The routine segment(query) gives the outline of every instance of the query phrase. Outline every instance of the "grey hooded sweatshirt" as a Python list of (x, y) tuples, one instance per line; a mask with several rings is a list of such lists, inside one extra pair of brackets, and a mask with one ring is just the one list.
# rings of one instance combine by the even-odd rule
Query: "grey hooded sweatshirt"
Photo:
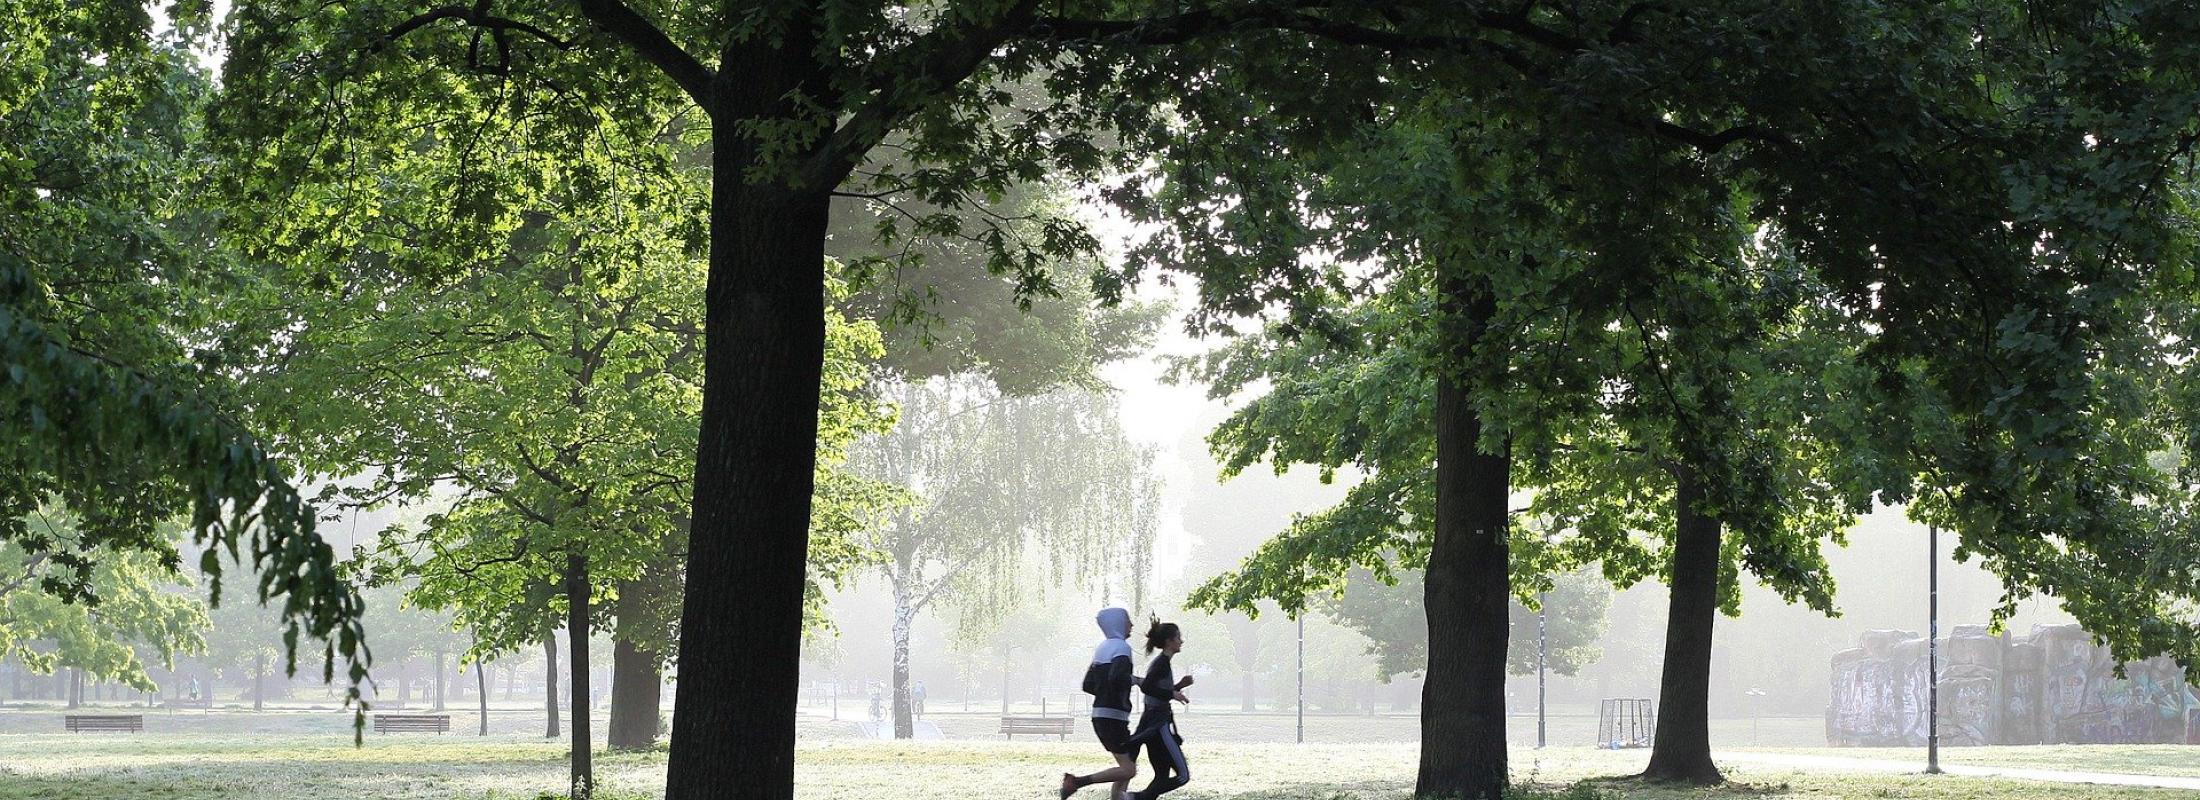
[(1092, 718), (1130, 721), (1131, 701), (1130, 695), (1135, 682), (1132, 649), (1128, 639), (1131, 628), (1130, 615), (1124, 608), (1110, 607), (1097, 612), (1096, 621), (1106, 638), (1097, 646), (1083, 681), (1083, 690), (1094, 696)]

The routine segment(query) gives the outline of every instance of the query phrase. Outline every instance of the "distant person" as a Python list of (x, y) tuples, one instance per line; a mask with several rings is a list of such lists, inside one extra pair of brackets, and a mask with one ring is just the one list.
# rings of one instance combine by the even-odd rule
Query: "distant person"
[(1182, 690), (1194, 684), (1192, 676), (1174, 678), (1172, 657), (1182, 649), (1183, 639), (1178, 625), (1154, 619), (1145, 636), (1145, 652), (1162, 651), (1149, 662), (1146, 674), (1138, 683), (1145, 699), (1138, 726), (1131, 736), (1132, 745), (1145, 747), (1148, 761), (1157, 773), (1145, 788), (1130, 796), (1136, 800), (1153, 800), (1188, 783), (1190, 779), (1188, 763), (1182, 751), (1183, 739), (1174, 721), (1172, 701), (1190, 703)]
[(1112, 800), (1119, 800), (1127, 794), (1129, 781), (1137, 775), (1136, 748), (1130, 742), (1130, 694), (1136, 680), (1131, 646), (1127, 640), (1131, 626), (1130, 615), (1124, 608), (1109, 607), (1097, 612), (1096, 621), (1105, 636), (1096, 648), (1082, 683), (1083, 691), (1094, 696), (1091, 718), (1093, 729), (1101, 745), (1117, 761), (1117, 766), (1084, 776), (1064, 772), (1059, 793), (1060, 798), (1068, 798), (1082, 787), (1096, 783), (1113, 783)]
[(926, 688), (922, 680), (916, 682), (912, 690), (912, 713), (914, 717), (921, 718), (925, 712)]
[(195, 677), (190, 680), (189, 689), (189, 699), (196, 702), (199, 698), (200, 690), (199, 680)]

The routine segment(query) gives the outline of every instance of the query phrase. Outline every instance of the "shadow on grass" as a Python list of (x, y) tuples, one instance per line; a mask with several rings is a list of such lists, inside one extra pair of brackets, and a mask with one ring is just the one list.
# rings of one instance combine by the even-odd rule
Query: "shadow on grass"
[[(1588, 778), (1568, 783), (1529, 780), (1515, 784), (1507, 793), (1506, 800), (1713, 800), (1789, 796), (1794, 790), (1789, 784), (1730, 782), (1714, 786), (1695, 786), (1648, 781), (1633, 775)], [(1412, 784), (1400, 781), (1357, 781), (1296, 784), (1251, 792), (1201, 793), (1186, 789), (1186, 798), (1216, 798), (1220, 800), (1412, 800)]]

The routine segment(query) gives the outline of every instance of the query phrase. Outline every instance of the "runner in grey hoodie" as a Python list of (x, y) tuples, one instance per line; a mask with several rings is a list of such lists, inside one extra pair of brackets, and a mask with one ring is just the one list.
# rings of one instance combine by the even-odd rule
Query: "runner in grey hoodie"
[(1129, 742), (1130, 730), (1131, 691), (1138, 681), (1133, 672), (1132, 648), (1127, 639), (1131, 628), (1130, 614), (1124, 609), (1110, 606), (1097, 613), (1096, 620), (1105, 637), (1096, 648), (1083, 680), (1083, 689), (1095, 697), (1091, 714), (1093, 729), (1102, 746), (1115, 757), (1118, 766), (1083, 776), (1063, 773), (1059, 796), (1066, 799), (1080, 788), (1096, 783), (1113, 783), (1113, 798), (1120, 798), (1127, 792), (1128, 782), (1137, 775), (1136, 757), (1137, 748)]

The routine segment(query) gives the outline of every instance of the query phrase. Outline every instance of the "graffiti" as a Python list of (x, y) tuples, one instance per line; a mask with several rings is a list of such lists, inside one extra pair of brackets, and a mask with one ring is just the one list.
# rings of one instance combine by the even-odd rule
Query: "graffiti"
[[(1956, 746), (1995, 744), (2200, 743), (2200, 700), (2175, 662), (2163, 657), (2124, 665), (2125, 678), (2117, 678), (2114, 660), (2076, 625), (2038, 627), (2020, 639), (1990, 636), (1982, 626), (1959, 626), (1945, 643), (1939, 694), (1942, 743)], [(1926, 743), (1931, 680), (1925, 639), (1909, 631), (1871, 631), (1860, 637), (1859, 647), (1834, 655), (1826, 727), (1828, 743), (1837, 746), (1914, 746)]]

